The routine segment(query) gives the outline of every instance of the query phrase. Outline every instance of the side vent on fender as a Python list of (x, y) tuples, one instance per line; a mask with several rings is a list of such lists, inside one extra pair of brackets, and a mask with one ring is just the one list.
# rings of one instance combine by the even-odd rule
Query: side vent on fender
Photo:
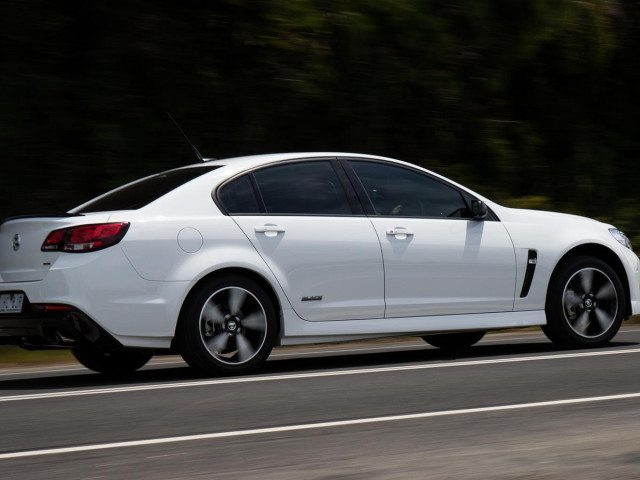
[(529, 292), (534, 274), (537, 262), (537, 250), (528, 250), (528, 257), (524, 280), (520, 296), (521, 299), (527, 296)]

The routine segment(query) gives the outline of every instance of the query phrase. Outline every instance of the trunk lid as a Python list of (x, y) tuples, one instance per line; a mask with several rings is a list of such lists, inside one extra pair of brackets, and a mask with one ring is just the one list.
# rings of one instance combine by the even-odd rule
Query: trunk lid
[(93, 215), (28, 216), (8, 218), (0, 226), (0, 283), (29, 282), (42, 280), (61, 253), (41, 251), (42, 244), (51, 231), (69, 226), (82, 224), (99, 223), (108, 219), (108, 214)]

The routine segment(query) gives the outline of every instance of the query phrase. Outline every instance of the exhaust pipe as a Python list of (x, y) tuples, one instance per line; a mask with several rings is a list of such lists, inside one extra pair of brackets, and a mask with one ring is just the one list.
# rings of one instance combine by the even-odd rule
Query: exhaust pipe
[(72, 346), (77, 344), (76, 340), (72, 338), (68, 337), (62, 332), (58, 330), (57, 329), (54, 333), (54, 337), (57, 343), (64, 346)]
[(85, 340), (91, 343), (96, 343), (100, 339), (101, 333), (97, 326), (94, 323), (81, 313), (74, 312), (68, 314), (69, 320), (73, 322), (73, 325), (77, 333)]

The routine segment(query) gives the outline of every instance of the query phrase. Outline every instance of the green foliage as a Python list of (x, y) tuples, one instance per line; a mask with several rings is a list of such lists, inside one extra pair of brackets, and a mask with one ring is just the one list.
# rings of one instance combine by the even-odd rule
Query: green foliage
[(343, 150), (388, 155), (428, 166), (506, 204), (568, 211), (607, 219), (640, 238), (637, 189), (640, 172), (639, 92), (640, 5), (636, 1), (462, 0), (457, 2), (408, 0), (338, 0), (330, 3), (317, 0), (223, 0), (215, 2), (109, 2), (6, 0), (0, 6), (1, 57), (0, 88), (0, 215), (68, 208), (117, 185), (140, 176), (195, 161), (164, 113), (170, 110), (205, 155), (220, 157), (274, 151)]
[(509, 207), (516, 208), (520, 208), (538, 210), (553, 210), (555, 207), (552, 202), (550, 198), (543, 196), (530, 195), (532, 196), (518, 197), (505, 200), (504, 205)]
[(0, 366), (15, 365), (38, 362), (42, 363), (59, 362), (73, 362), (74, 359), (69, 350), (45, 350), (29, 351), (17, 346), (7, 345), (2, 345), (0, 348)]

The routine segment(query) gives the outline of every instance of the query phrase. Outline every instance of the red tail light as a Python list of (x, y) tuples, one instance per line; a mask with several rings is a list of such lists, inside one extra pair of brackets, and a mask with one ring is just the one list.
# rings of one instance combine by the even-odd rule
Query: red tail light
[(125, 235), (129, 227), (129, 222), (122, 222), (118, 223), (113, 223), (86, 225), (76, 226), (52, 231), (45, 240), (41, 248), (42, 251), (62, 251), (76, 253), (81, 253), (99, 250), (117, 244)]
[(74, 308), (73, 307), (65, 305), (44, 305), (44, 310), (47, 311), (66, 311), (71, 310)]

